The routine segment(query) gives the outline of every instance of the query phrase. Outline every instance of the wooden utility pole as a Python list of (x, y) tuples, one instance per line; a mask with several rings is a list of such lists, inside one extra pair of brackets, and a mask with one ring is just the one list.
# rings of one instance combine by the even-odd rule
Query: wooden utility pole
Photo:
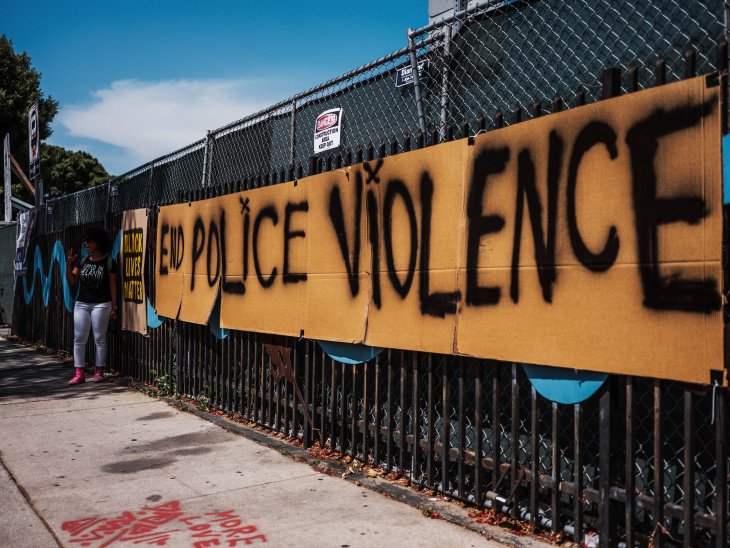
[(11, 164), (11, 169), (16, 176), (21, 179), (24, 185), (35, 198), (35, 190), (33, 185), (30, 181), (25, 175), (12, 155), (13, 154), (8, 154)]

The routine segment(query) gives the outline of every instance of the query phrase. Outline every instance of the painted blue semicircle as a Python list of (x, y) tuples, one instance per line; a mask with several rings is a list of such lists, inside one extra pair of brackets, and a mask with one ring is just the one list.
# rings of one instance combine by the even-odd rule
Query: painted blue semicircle
[(155, 329), (159, 327), (164, 323), (164, 319), (159, 317), (155, 309), (151, 304), (148, 298), (146, 299), (147, 317), (147, 326), (150, 328)]
[(542, 396), (549, 400), (564, 404), (573, 404), (581, 402), (592, 396), (602, 385), (608, 377), (607, 373), (595, 372), (529, 364), (523, 364), (523, 368), (531, 383)]
[(325, 353), (338, 362), (346, 364), (357, 364), (364, 363), (378, 356), (384, 349), (379, 347), (375, 347), (362, 344), (347, 343), (317, 340), (318, 343)]

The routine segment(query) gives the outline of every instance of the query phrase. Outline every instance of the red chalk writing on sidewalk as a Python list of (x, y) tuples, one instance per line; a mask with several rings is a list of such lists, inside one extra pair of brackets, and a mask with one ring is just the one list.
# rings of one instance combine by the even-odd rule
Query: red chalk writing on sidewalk
[(190, 539), (192, 548), (203, 548), (217, 546), (226, 546), (233, 547), (267, 542), (266, 537), (257, 530), (256, 526), (248, 525), (232, 510), (195, 515), (188, 515), (181, 510), (179, 500), (156, 506), (145, 507), (134, 513), (126, 511), (115, 517), (91, 517), (67, 522), (62, 525), (62, 530), (68, 532), (76, 546), (103, 548), (121, 544), (165, 546), (172, 539), (178, 542), (186, 538)]

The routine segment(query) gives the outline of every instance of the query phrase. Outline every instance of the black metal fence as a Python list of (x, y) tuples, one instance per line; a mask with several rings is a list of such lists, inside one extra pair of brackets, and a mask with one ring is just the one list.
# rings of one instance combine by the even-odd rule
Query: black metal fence
[[(612, 376), (594, 397), (573, 406), (544, 400), (531, 386), (520, 365), (390, 349), (366, 364), (351, 366), (332, 361), (313, 340), (289, 340), (295, 383), (275, 380), (266, 348), (258, 334), (232, 331), (221, 341), (207, 327), (165, 318), (147, 337), (123, 331), (110, 336), (110, 368), (148, 383), (160, 375), (175, 379), (179, 392), (311, 445), (317, 443), (408, 477), (411, 481), (583, 541), (594, 531), (601, 546), (642, 545), (727, 546), (729, 509), (728, 390), (639, 377)], [(157, 206), (246, 190), (487, 131), (552, 112), (700, 74), (728, 70), (725, 9), (723, 0), (639, 2), (543, 0), (532, 2), (484, 2), (450, 20), (407, 34), (411, 46), (215, 132), (186, 148), (141, 167), (105, 185), (53, 201), (39, 215), (36, 244), (51, 282), (48, 292), (36, 290), (26, 306), (22, 285), (17, 285), (13, 329), (19, 335), (57, 349), (73, 349), (72, 317), (63, 304), (62, 269), (50, 260), (55, 243), (79, 249), (83, 228), (100, 223), (116, 234), (124, 209), (149, 208), (149, 244), (153, 249)], [(312, 158), (310, 143), (313, 120), (320, 112), (335, 106), (344, 108), (344, 144), (336, 153)], [(429, 67), (416, 86), (394, 87), (395, 70), (428, 59)], [(154, 251), (145, 266), (150, 299), (154, 306)]]

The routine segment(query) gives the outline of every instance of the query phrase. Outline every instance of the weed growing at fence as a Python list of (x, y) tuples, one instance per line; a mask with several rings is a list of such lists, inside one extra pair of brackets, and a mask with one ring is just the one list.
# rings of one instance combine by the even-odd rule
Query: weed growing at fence
[(156, 395), (160, 397), (173, 397), (177, 399), (181, 396), (176, 390), (177, 384), (175, 377), (167, 372), (163, 375), (159, 375), (155, 370), (151, 370), (150, 372), (152, 383), (156, 388)]
[(211, 389), (210, 385), (208, 381), (204, 381), (204, 387), (198, 399), (199, 403), (195, 406), (201, 411), (207, 412), (210, 411), (211, 404), (210, 397)]
[(180, 398), (176, 396), (176, 400), (174, 404), (172, 404), (174, 408), (178, 409), (179, 411), (183, 411), (188, 412), (188, 408), (187, 407)]
[(441, 517), (439, 513), (432, 508), (430, 507), (426, 507), (428, 508), (423, 509), (422, 514), (424, 517), (432, 519), (438, 519)]

